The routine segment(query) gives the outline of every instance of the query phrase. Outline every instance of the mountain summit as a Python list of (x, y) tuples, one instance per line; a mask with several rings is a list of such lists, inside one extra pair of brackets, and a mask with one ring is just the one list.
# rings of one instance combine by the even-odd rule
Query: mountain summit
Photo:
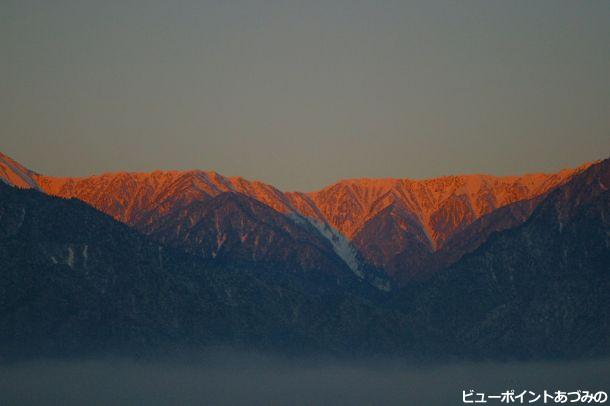
[[(275, 350), (404, 355), (428, 358), (545, 358), (610, 355), (609, 293), (610, 289), (610, 159), (557, 174), (498, 178), (486, 176), (449, 177), (428, 181), (345, 181), (315, 194), (283, 193), (268, 185), (201, 171), (110, 174), (79, 179), (50, 178), (36, 173), (2, 155), (3, 180), (0, 184), (0, 323), (0, 358), (36, 354), (118, 353), (225, 345), (235, 345)], [(363, 211), (371, 215), (354, 235), (340, 224), (356, 224)]]
[[(5, 182), (20, 187), (35, 188), (51, 195), (82, 200), (111, 216), (162, 242), (185, 245), (193, 249), (195, 234), (199, 235), (197, 251), (207, 257), (216, 257), (218, 247), (202, 242), (211, 239), (231, 241), (229, 235), (221, 233), (232, 221), (231, 228), (241, 240), (224, 246), (223, 255), (234, 258), (246, 256), (257, 262), (273, 262), (277, 253), (269, 251), (269, 236), (264, 236), (269, 224), (283, 224), (285, 236), (295, 235), (287, 229), (304, 227), (327, 257), (328, 250), (356, 275), (364, 277), (365, 269), (383, 270), (396, 282), (403, 284), (449, 265), (479, 246), (483, 239), (472, 237), (480, 235), (480, 222), (486, 223), (486, 235), (515, 225), (525, 220), (542, 197), (591, 165), (587, 164), (553, 174), (530, 174), (519, 176), (462, 175), (423, 180), (403, 179), (354, 179), (341, 181), (316, 192), (283, 192), (271, 185), (238, 177), (226, 177), (214, 172), (194, 170), (186, 171), (156, 171), (148, 173), (121, 172), (78, 178), (61, 178), (37, 174), (8, 157), (0, 154), (0, 175)], [(212, 201), (227, 193), (243, 195), (269, 208), (245, 215), (243, 211), (232, 214), (242, 219), (235, 224), (235, 218), (213, 214), (219, 223), (204, 238), (201, 234), (201, 221), (204, 212), (211, 216)], [(500, 211), (505, 217), (496, 220), (498, 210), (518, 203), (527, 208), (520, 211)], [(294, 254), (282, 253), (279, 257), (300, 257), (296, 250)], [(383, 285), (376, 272), (376, 277), (366, 276)]]

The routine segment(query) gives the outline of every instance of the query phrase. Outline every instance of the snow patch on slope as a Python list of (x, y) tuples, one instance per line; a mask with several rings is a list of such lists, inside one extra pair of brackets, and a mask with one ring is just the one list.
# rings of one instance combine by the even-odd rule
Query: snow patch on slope
[(74, 255), (74, 251), (70, 245), (68, 248), (68, 252), (67, 265), (71, 268), (73, 269), (74, 267), (74, 261), (75, 257)]
[(335, 253), (339, 256), (358, 278), (363, 279), (364, 277), (364, 272), (360, 269), (360, 265), (356, 255), (356, 251), (348, 239), (335, 229), (326, 223), (318, 220), (300, 215), (296, 213), (291, 213), (290, 218), (296, 222), (302, 224), (307, 223), (315, 227), (318, 232), (328, 240), (331, 244)]

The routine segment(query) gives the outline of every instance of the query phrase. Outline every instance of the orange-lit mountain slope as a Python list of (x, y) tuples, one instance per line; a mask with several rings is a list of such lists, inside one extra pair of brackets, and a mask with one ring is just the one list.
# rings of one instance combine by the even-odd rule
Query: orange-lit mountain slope
[[(496, 209), (516, 201), (533, 198), (564, 182), (572, 176), (590, 165), (586, 164), (578, 168), (564, 170), (556, 174), (534, 174), (499, 177), (487, 175), (473, 175), (451, 176), (425, 180), (397, 179), (356, 179), (342, 181), (316, 192), (305, 194), (300, 193), (288, 194), (295, 205), (310, 215), (320, 212), (323, 218), (349, 238), (353, 238), (369, 220), (390, 206), (397, 205), (413, 216), (422, 226), (432, 247), (436, 248), (455, 230)], [(314, 209), (308, 212), (308, 206)]]
[(239, 177), (228, 178), (214, 172), (192, 170), (190, 171), (157, 171), (150, 173), (115, 173), (83, 178), (57, 178), (45, 177), (39, 180), (43, 190), (50, 194), (65, 197), (76, 197), (83, 200), (116, 219), (144, 230), (159, 219), (196, 201), (203, 201), (225, 192), (238, 192), (253, 198), (281, 212), (289, 211), (288, 203), (281, 192), (273, 187), (260, 182), (251, 182)]
[[(184, 227), (195, 227), (195, 221), (190, 222), (185, 220), (198, 218), (198, 213), (184, 212), (199, 207), (193, 203), (206, 201), (226, 192), (236, 192), (257, 200), (281, 213), (309, 218), (316, 227), (327, 227), (326, 234), (336, 248), (341, 247), (340, 255), (349, 263), (354, 262), (354, 255), (342, 240), (350, 240), (362, 259), (394, 276), (401, 273), (416, 274), (421, 264), (431, 263), (429, 256), (440, 251), (444, 244), (459, 232), (464, 233), (471, 224), (497, 210), (513, 203), (537, 198), (586, 169), (590, 164), (552, 174), (530, 174), (519, 176), (462, 175), (423, 180), (401, 179), (355, 179), (341, 181), (316, 192), (283, 192), (270, 185), (257, 181), (249, 181), (240, 177), (226, 177), (214, 172), (196, 170), (186, 171), (158, 171), (147, 173), (113, 173), (80, 178), (60, 178), (40, 175), (26, 168), (4, 155), (0, 155), (0, 176), (5, 182), (22, 187), (35, 187), (53, 195), (78, 198), (119, 220), (135, 227), (143, 232), (157, 234), (161, 223), (168, 233), (184, 234)], [(520, 223), (527, 218), (529, 211), (501, 224)], [(450, 253), (443, 252), (444, 257), (458, 259), (466, 250), (463, 246), (460, 252)], [(485, 229), (494, 231), (495, 224), (492, 216)], [(182, 230), (168, 230), (174, 224)], [(171, 221), (179, 215), (181, 221)]]
[(37, 179), (40, 175), (26, 168), (11, 158), (5, 155), (0, 152), (0, 180), (13, 186), (16, 186), (22, 188), (34, 188), (39, 189)]

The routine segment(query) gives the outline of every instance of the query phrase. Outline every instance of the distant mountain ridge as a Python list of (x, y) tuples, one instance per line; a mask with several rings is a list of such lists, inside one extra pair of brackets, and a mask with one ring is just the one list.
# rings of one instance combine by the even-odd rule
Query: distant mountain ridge
[[(610, 158), (590, 165), (553, 187), (536, 189), (540, 194), (501, 206), (455, 230), (436, 251), (430, 251), (420, 233), (407, 231), (422, 228), (415, 214), (398, 201), (392, 202), (365, 224), (372, 242), (405, 247), (382, 271), (363, 258), (363, 251), (355, 251), (357, 239), (351, 242), (334, 227), (298, 211), (282, 212), (242, 192), (227, 191), (205, 197), (201, 187), (193, 187), (191, 174), (175, 183), (184, 185), (183, 193), (169, 193), (157, 202), (170, 210), (156, 208), (141, 218), (141, 226), (129, 226), (76, 198), (62, 198), (42, 192), (45, 178), (4, 158), (2, 164), (19, 170), (11, 176), (21, 182), (21, 188), (0, 184), (0, 359), (14, 356), (153, 351), (195, 348), (218, 344), (281, 350), (350, 354), (404, 355), (424, 359), (547, 359), (608, 356), (610, 348)], [(117, 208), (134, 201), (130, 193), (106, 195), (96, 192), (104, 204)], [(125, 174), (113, 182), (136, 184), (144, 195), (156, 192)], [(97, 185), (112, 184), (113, 176)], [(442, 192), (455, 196), (448, 185)], [(392, 275), (392, 282), (385, 279), (384, 271)]]
[(610, 350), (610, 158), (590, 167), (550, 193), (539, 203), (526, 221), (519, 225), (491, 235), (483, 244), (448, 268), (435, 274), (429, 279), (407, 288), (398, 294), (401, 309), (409, 309), (415, 331), (425, 331), (424, 336), (432, 344), (431, 352), (477, 353), (484, 357), (496, 354), (511, 354), (526, 358), (546, 358), (562, 354), (566, 356), (592, 356)]
[(10, 185), (25, 188), (31, 188), (40, 189), (38, 182), (40, 175), (26, 168), (11, 158), (5, 155), (0, 152), (0, 180), (1, 180)]
[[(239, 193), (262, 203), (280, 213), (307, 219), (329, 230), (334, 237), (330, 240), (337, 254), (353, 272), (358, 273), (360, 268), (372, 267), (383, 270), (401, 284), (451, 263), (478, 246), (474, 238), (468, 248), (451, 242), (452, 237), (468, 231), (469, 226), (500, 208), (522, 201), (534, 201), (588, 167), (591, 163), (556, 173), (498, 177), (487, 175), (448, 176), (429, 180), (394, 179), (358, 179), (342, 181), (316, 192), (283, 192), (271, 185), (238, 177), (226, 177), (214, 172), (198, 171), (156, 171), (148, 173), (131, 173), (123, 172), (79, 178), (60, 178), (41, 175), (29, 170), (0, 153), (0, 174), (5, 182), (22, 187), (33, 187), (52, 195), (78, 198), (119, 220), (147, 234), (153, 234), (161, 241), (175, 240), (175, 236), (188, 237), (184, 230), (196, 226), (192, 219), (197, 218), (198, 203), (210, 200), (224, 193)], [(337, 250), (338, 240), (346, 240), (355, 253), (345, 260), (345, 249)], [(488, 228), (495, 231), (503, 228), (492, 221)], [(455, 248), (448, 254), (443, 249), (446, 243)], [(526, 216), (512, 218), (511, 223), (525, 220)]]
[(167, 350), (199, 349), (208, 345), (245, 345), (263, 349), (295, 351), (396, 351), (404, 340), (403, 331), (393, 329), (400, 317), (368, 300), (366, 294), (344, 283), (339, 286), (332, 282), (336, 275), (325, 273), (317, 280), (301, 273), (291, 272), (289, 262), (273, 269), (253, 269), (249, 266), (235, 267), (216, 261), (209, 261), (160, 244), (77, 199), (66, 199), (50, 196), (35, 190), (11, 187), (0, 182), (0, 360), (40, 355), (44, 356), (161, 353)]

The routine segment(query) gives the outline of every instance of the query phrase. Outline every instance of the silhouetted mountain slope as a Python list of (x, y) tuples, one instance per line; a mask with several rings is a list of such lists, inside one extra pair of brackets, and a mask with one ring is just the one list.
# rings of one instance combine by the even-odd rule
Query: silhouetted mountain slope
[(20, 190), (0, 183), (0, 346), (3, 357), (30, 354), (70, 354), (127, 351), (131, 353), (176, 348), (197, 348), (208, 344), (241, 345), (296, 351), (317, 350), (327, 352), (395, 351), (401, 347), (406, 331), (394, 328), (402, 323), (400, 313), (383, 308), (347, 289), (333, 288), (332, 284), (317, 284), (282, 269), (266, 269), (264, 273), (256, 269), (223, 267), (160, 245), (80, 201), (50, 197), (33, 190)]
[[(309, 227), (309, 240), (327, 239), (338, 258), (357, 275), (379, 287), (387, 288), (388, 284), (375, 268), (383, 270), (400, 284), (424, 277), (452, 263), (481, 244), (491, 231), (498, 231), (519, 224), (527, 218), (526, 214), (533, 206), (522, 212), (503, 211), (496, 217), (494, 212), (517, 202), (529, 201), (535, 204), (544, 195), (586, 168), (589, 164), (552, 174), (533, 174), (518, 176), (461, 175), (424, 180), (400, 179), (360, 179), (344, 180), (316, 192), (308, 193), (295, 192), (284, 193), (270, 185), (237, 177), (225, 177), (215, 172), (198, 171), (157, 171), (149, 173), (113, 173), (83, 178), (58, 178), (40, 175), (27, 169), (0, 153), (0, 178), (11, 184), (37, 188), (53, 195), (78, 198), (146, 234), (155, 233), (156, 238), (179, 241), (172, 236), (186, 237), (195, 223), (185, 220), (185, 215), (198, 216), (195, 210), (204, 207), (204, 203), (224, 193), (239, 193), (257, 201), (284, 215), (294, 223), (290, 228), (301, 227), (305, 218), (313, 227)], [(238, 230), (241, 224), (230, 224), (236, 234), (249, 235), (243, 244), (227, 244), (223, 246), (223, 256), (240, 258), (246, 255), (261, 265), (276, 261), (278, 256), (264, 244), (247, 245), (252, 241), (268, 241), (268, 228), (260, 228), (265, 235), (256, 235), (259, 229), (250, 227), (251, 222), (243, 225), (249, 229)], [(271, 217), (258, 219), (260, 224), (276, 222), (277, 216), (266, 209), (258, 212)], [(313, 259), (328, 256), (307, 255), (310, 261), (305, 268), (324, 268), (328, 262), (312, 263)], [(197, 249), (207, 257), (215, 255), (215, 244), (208, 244)], [(214, 239), (215, 231), (203, 238), (200, 228), (199, 238), (209, 242)], [(192, 237), (185, 243), (192, 249)], [(284, 243), (285, 256), (291, 251)], [(180, 230), (171, 228), (180, 225)]]
[(285, 269), (294, 272), (300, 272), (322, 284), (343, 285), (355, 282), (355, 276), (345, 263), (339, 258), (328, 240), (322, 236), (306, 221), (296, 222), (266, 205), (241, 193), (227, 192), (206, 200), (194, 202), (176, 212), (161, 218), (147, 229), (147, 233), (157, 241), (177, 247), (185, 248), (190, 252), (206, 258), (214, 258), (225, 263), (250, 263), (268, 267)]
[[(606, 160), (587, 169), (531, 206), (507, 206), (491, 228), (481, 219), (480, 232), (492, 234), (485, 243), (449, 268), (393, 294), (359, 288), (356, 277), (346, 268), (329, 269), (336, 260), (328, 242), (307, 232), (312, 223), (295, 226), (288, 217), (251, 198), (238, 193), (223, 193), (194, 204), (201, 205), (168, 219), (192, 222), (184, 233), (168, 234), (162, 229), (150, 231), (177, 238), (178, 245), (215, 253), (213, 261), (162, 245), (80, 201), (52, 197), (33, 190), (20, 190), (0, 183), (0, 347), (5, 357), (11, 355), (163, 350), (167, 348), (195, 348), (213, 344), (240, 345), (288, 351), (405, 354), (429, 357), (562, 357), (610, 353), (610, 191), (610, 161)], [(278, 258), (261, 269), (248, 262), (254, 254), (246, 234), (253, 228), (270, 240), (268, 258)], [(387, 208), (375, 227), (391, 236), (397, 224), (413, 228), (399, 203)], [(240, 252), (246, 264), (223, 260), (223, 244), (237, 244), (230, 252)], [(331, 261), (323, 269), (298, 267), (308, 263), (308, 255), (314, 256), (313, 264)], [(305, 257), (287, 255), (283, 245), (297, 245)], [(510, 229), (492, 233), (501, 222)], [(168, 229), (182, 230), (179, 222)]]
[(399, 253), (386, 257), (388, 262), (379, 266), (389, 271), (398, 270), (395, 274), (391, 274), (398, 285), (404, 285), (419, 280), (428, 278), (435, 273), (452, 265), (465, 255), (474, 251), (484, 243), (494, 233), (516, 227), (524, 223), (529, 217), (540, 202), (546, 197), (546, 193), (532, 199), (522, 200), (499, 208), (456, 230), (438, 250), (432, 251), (416, 244), (407, 244), (399, 249)]
[(434, 253), (427, 232), (422, 226), (418, 218), (399, 203), (394, 203), (387, 207), (366, 223), (354, 238), (353, 242), (360, 250), (369, 262), (381, 269), (385, 270), (392, 279), (399, 283), (412, 280), (420, 271), (422, 263)]
[[(324, 278), (335, 278), (340, 274), (339, 269), (348, 269), (360, 278), (379, 286), (390, 286), (384, 274), (364, 265), (360, 266), (355, 258), (345, 258), (344, 252), (337, 252), (332, 238), (327, 238), (294, 210), (289, 201), (279, 190), (260, 182), (251, 182), (239, 177), (228, 178), (214, 172), (194, 171), (157, 171), (149, 174), (135, 173), (109, 174), (80, 179), (39, 177), (41, 188), (51, 194), (66, 197), (77, 197), (148, 235), (176, 246), (183, 244), (189, 250), (205, 257), (216, 257), (221, 246), (221, 258), (230, 261), (249, 261), (257, 266), (266, 266), (282, 258), (291, 260), (282, 264), (284, 268), (298, 270), (324, 269), (331, 273)], [(198, 223), (199, 231), (191, 230), (204, 216), (204, 212), (216, 219), (214, 225), (204, 226)], [(196, 248), (193, 244), (196, 240), (203, 243)], [(250, 207), (247, 216), (241, 208)], [(248, 221), (234, 221), (234, 216)], [(240, 199), (243, 204), (230, 204)], [(230, 237), (240, 235), (240, 240)], [(209, 231), (209, 235), (203, 235), (203, 231)], [(229, 228), (233, 233), (224, 233)], [(221, 243), (222, 238), (230, 240)]]
[[(413, 181), (409, 184), (395, 182), (390, 191), (371, 206), (375, 214), (369, 216), (353, 237), (353, 243), (368, 261), (383, 269), (400, 285), (419, 279), (428, 277), (433, 273), (450, 265), (467, 253), (472, 251), (485, 241), (491, 233), (519, 225), (525, 221), (535, 206), (551, 190), (560, 185), (585, 168), (584, 166), (575, 170), (566, 170), (554, 175), (525, 175), (521, 177), (494, 177), (482, 175), (457, 176), (424, 181)], [(381, 211), (376, 212), (375, 206), (384, 207)], [(378, 201), (387, 201), (382, 204)]]
[(515, 228), (493, 234), (480, 248), (464, 257), (449, 269), (433, 276), (430, 280), (413, 285), (401, 292), (400, 302), (414, 324), (430, 344), (427, 351), (496, 356), (500, 354), (530, 357), (577, 356), (610, 353), (610, 159), (591, 167), (548, 195), (525, 223)]

